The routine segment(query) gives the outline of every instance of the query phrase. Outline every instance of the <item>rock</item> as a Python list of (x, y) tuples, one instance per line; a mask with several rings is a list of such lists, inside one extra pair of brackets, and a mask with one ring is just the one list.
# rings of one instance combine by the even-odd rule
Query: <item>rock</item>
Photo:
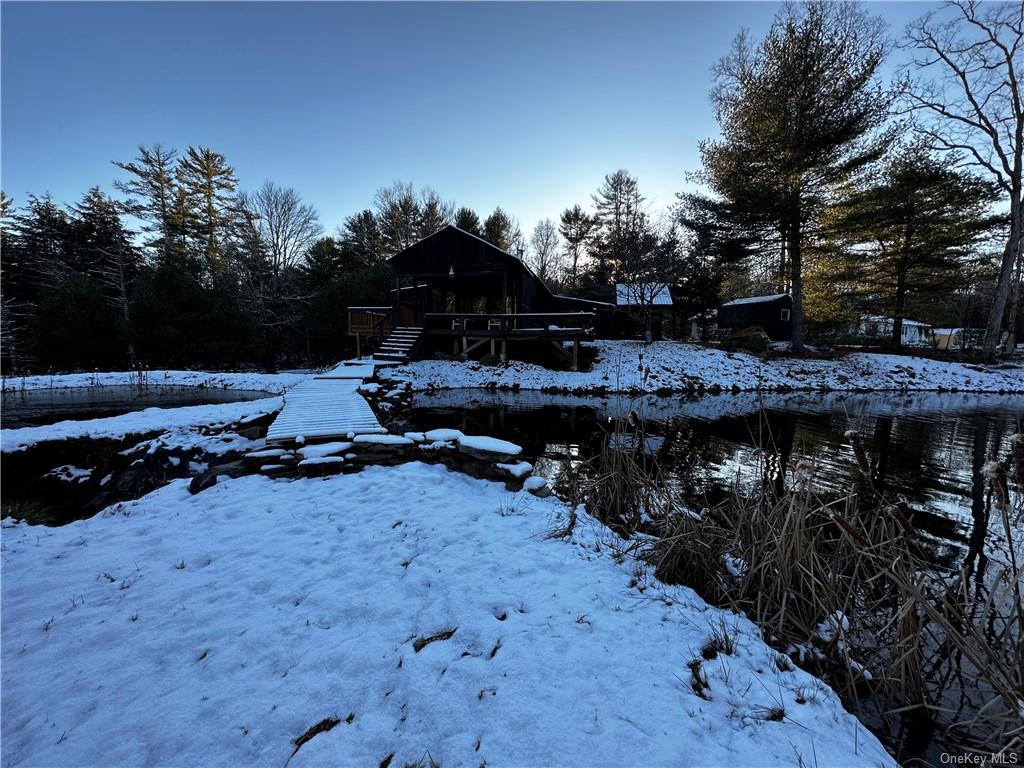
[(321, 457), (306, 459), (300, 462), (298, 466), (300, 471), (307, 477), (321, 477), (341, 473), (344, 467), (344, 458), (336, 456)]
[(281, 464), (265, 464), (259, 468), (259, 473), (269, 477), (279, 477), (293, 474), (295, 467)]
[(283, 449), (279, 448), (270, 448), (249, 453), (244, 456), (244, 460), (258, 464), (262, 464), (270, 460), (277, 460), (287, 452)]
[(480, 436), (468, 436), (464, 435), (457, 439), (459, 451), (480, 459), (492, 461), (507, 461), (516, 457), (522, 453), (522, 447), (510, 442), (495, 438)]
[(539, 498), (544, 498), (551, 495), (552, 490), (546, 478), (539, 476), (532, 476), (523, 483), (523, 490), (524, 490)]
[(194, 495), (213, 486), (217, 483), (220, 476), (225, 476), (233, 478), (247, 475), (252, 473), (253, 467), (242, 461), (236, 461), (228, 463), (217, 465), (193, 477), (189, 486), (190, 493)]

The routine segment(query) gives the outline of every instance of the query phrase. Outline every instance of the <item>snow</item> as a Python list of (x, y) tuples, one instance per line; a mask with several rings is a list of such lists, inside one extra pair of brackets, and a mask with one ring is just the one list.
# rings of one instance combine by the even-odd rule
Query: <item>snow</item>
[(0, 430), (0, 444), (3, 453), (23, 450), (39, 442), (80, 438), (121, 438), (131, 435), (139, 435), (166, 429), (181, 430), (188, 427), (209, 426), (222, 426), (238, 422), (243, 419), (272, 413), (280, 409), (283, 403), (280, 397), (262, 399), (244, 402), (171, 408), (149, 408), (112, 417), (84, 420), (70, 420), (42, 426)]
[(88, 479), (93, 474), (93, 469), (77, 467), (72, 465), (62, 465), (51, 470), (45, 475), (55, 477), (66, 482), (81, 482)]
[(520, 478), (529, 474), (533, 470), (533, 466), (530, 462), (521, 461), (514, 463), (500, 463), (496, 464), (497, 467), (507, 472), (512, 476), (516, 478)]
[(343, 464), (344, 462), (344, 457), (338, 456), (322, 456), (312, 458), (304, 459), (298, 462), (298, 466), (328, 465)]
[(251, 460), (272, 459), (276, 459), (281, 457), (287, 452), (283, 449), (277, 448), (270, 448), (263, 450), (255, 451), (247, 454), (246, 458)]
[(397, 446), (403, 446), (415, 444), (413, 440), (403, 436), (391, 434), (366, 434), (354, 436), (353, 441), (356, 444), (384, 445)]
[[(278, 394), (308, 378), (308, 374), (291, 372), (271, 374), (240, 372), (222, 372), (155, 370), (144, 373), (145, 384), (164, 386), (190, 386), (212, 388), (255, 390)], [(102, 372), (28, 376), (24, 377), (3, 377), (1, 388), (5, 391), (24, 389), (59, 389), (85, 387), (139, 385), (139, 373), (128, 371), (124, 372)]]
[(453, 429), (434, 429), (424, 433), (425, 440), (433, 442), (447, 442), (456, 441), (465, 436), (461, 431)]
[(343, 453), (349, 450), (354, 445), (351, 441), (343, 442), (331, 442), (305, 446), (297, 451), (303, 457), (307, 459), (319, 458)]
[(486, 436), (471, 436), (463, 435), (457, 439), (460, 448), (470, 451), (477, 451), (504, 455), (509, 457), (519, 455), (522, 451), (522, 447), (512, 442)]
[[(411, 463), (318, 480), (275, 481), (258, 476), (222, 480), (194, 497), (181, 479), (134, 502), (117, 505), (88, 520), (53, 528), (4, 521), (2, 572), (2, 759), (5, 765), (378, 765), (390, 754), (395, 767), (430, 759), (442, 765), (792, 765), (895, 766), (874, 737), (848, 713), (828, 687), (800, 669), (779, 672), (755, 627), (743, 618), (709, 607), (688, 588), (658, 584), (642, 561), (616, 559), (616, 537), (583, 514), (570, 539), (547, 539), (543, 533), (562, 524), (568, 507), (554, 499), (527, 498), (510, 514), (505, 486), (448, 472), (441, 466)], [(735, 651), (701, 663), (710, 686), (703, 699), (690, 688), (688, 667), (722, 621), (735, 635)], [(329, 717), (339, 721), (296, 748), (295, 740)], [(784, 720), (768, 721), (766, 712), (783, 706)]]
[(539, 476), (531, 476), (523, 483), (523, 490), (528, 492), (542, 489), (548, 485), (548, 481), (546, 478)]
[(934, 391), (955, 389), (968, 392), (1024, 392), (1024, 367), (991, 368), (898, 355), (855, 353), (832, 360), (777, 358), (765, 360), (746, 353), (736, 353), (684, 343), (665, 341), (647, 345), (632, 341), (596, 341), (593, 345), (598, 355), (592, 370), (584, 372), (556, 371), (516, 360), (503, 367), (482, 366), (476, 362), (424, 360), (393, 368), (390, 376), (409, 382), (415, 390), (494, 387), (530, 390), (553, 389), (581, 391), (654, 392), (660, 389), (684, 390), (697, 386), (754, 391), (802, 390), (811, 391)]
[(721, 306), (730, 306), (757, 303), (762, 303), (775, 301), (787, 297), (789, 294), (778, 294), (774, 295), (767, 295), (746, 297), (732, 300), (719, 305)]

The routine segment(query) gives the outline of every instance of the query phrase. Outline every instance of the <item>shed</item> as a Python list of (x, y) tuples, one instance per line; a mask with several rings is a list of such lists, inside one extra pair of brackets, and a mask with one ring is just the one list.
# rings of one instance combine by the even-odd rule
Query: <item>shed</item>
[(771, 295), (744, 297), (720, 304), (717, 313), (717, 325), (720, 332), (728, 331), (734, 333), (753, 327), (758, 327), (764, 330), (773, 341), (790, 341), (792, 337), (791, 315), (792, 309), (792, 298), (788, 293)]

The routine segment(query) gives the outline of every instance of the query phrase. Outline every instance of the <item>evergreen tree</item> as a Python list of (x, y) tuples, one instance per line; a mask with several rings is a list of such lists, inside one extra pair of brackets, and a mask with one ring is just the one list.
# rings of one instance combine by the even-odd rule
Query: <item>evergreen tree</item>
[(478, 215), (471, 209), (467, 207), (460, 207), (455, 214), (454, 226), (478, 237), (483, 237), (483, 229)]
[(426, 188), (421, 192), (420, 213), (418, 224), (418, 235), (420, 239), (427, 237), (453, 222), (454, 218), (454, 207), (451, 203), (443, 201), (435, 190)]
[(95, 280), (107, 302), (115, 312), (116, 319), (113, 324), (117, 329), (117, 335), (125, 346), (130, 364), (135, 364), (134, 331), (131, 320), (130, 296), (141, 265), (141, 256), (132, 243), (132, 235), (124, 226), (116, 203), (94, 186), (73, 209), (71, 232), (73, 253), (72, 269)]
[(793, 349), (799, 354), (803, 349), (802, 261), (804, 252), (815, 231), (817, 221), (832, 192), (882, 155), (886, 140), (877, 133), (887, 114), (888, 98), (872, 81), (886, 49), (883, 23), (854, 5), (808, 2), (784, 6), (761, 45), (754, 45), (744, 33), (736, 38), (732, 52), (720, 61), (712, 97), (723, 136), (722, 141), (701, 144), (706, 179), (718, 196), (762, 222), (767, 219), (776, 223), (784, 245), (783, 259), (788, 263), (793, 301), (791, 314)]
[(125, 212), (145, 222), (142, 231), (149, 234), (146, 245), (157, 259), (168, 259), (174, 253), (180, 255), (184, 245), (184, 207), (176, 180), (176, 169), (177, 151), (155, 143), (151, 148), (139, 144), (136, 160), (127, 163), (115, 161), (114, 165), (129, 173), (129, 179), (115, 181), (115, 187), (129, 197), (124, 204)]
[(177, 184), (187, 198), (191, 214), (188, 220), (188, 236), (193, 242), (193, 252), (201, 253), (205, 272), (209, 275), (222, 274), (226, 268), (223, 256), (223, 240), (235, 215), (235, 195), (237, 183), (233, 168), (226, 163), (225, 156), (208, 148), (190, 146), (178, 162), (176, 173)]
[(517, 227), (509, 215), (499, 207), (483, 222), (483, 237), (489, 242), (501, 249), (511, 253), (515, 244)]
[(645, 198), (639, 192), (638, 181), (623, 169), (605, 176), (603, 183), (593, 198), (596, 210), (597, 229), (594, 240), (594, 252), (597, 262), (597, 274), (610, 282), (613, 278), (628, 282), (630, 274), (642, 271), (638, 268), (645, 256), (650, 254), (656, 243), (656, 238), (652, 236), (643, 206)]
[(683, 255), (673, 289), (674, 298), (687, 314), (700, 317), (702, 341), (707, 341), (705, 321), (722, 300), (723, 287), (730, 273), (750, 258), (755, 243), (735, 221), (727, 205), (701, 195), (693, 194), (680, 194), (675, 214)]
[(843, 251), (850, 286), (854, 284), (864, 306), (894, 318), (892, 333), (895, 347), (901, 344), (902, 322), (910, 305), (934, 305), (941, 299), (951, 300), (964, 262), (983, 237), (989, 236), (999, 222), (988, 210), (998, 197), (994, 186), (940, 162), (919, 145), (902, 151), (886, 164), (880, 179), (857, 190), (833, 207), (826, 218), (830, 231)]
[(367, 209), (346, 219), (340, 237), (346, 248), (354, 252), (360, 261), (366, 265), (377, 265), (386, 259), (384, 240), (374, 212)]
[(598, 224), (598, 219), (585, 213), (581, 206), (577, 204), (563, 211), (560, 217), (559, 232), (565, 244), (565, 255), (568, 262), (568, 270), (566, 281), (569, 287), (573, 289), (578, 287), (582, 260), (586, 256), (588, 247), (593, 233)]

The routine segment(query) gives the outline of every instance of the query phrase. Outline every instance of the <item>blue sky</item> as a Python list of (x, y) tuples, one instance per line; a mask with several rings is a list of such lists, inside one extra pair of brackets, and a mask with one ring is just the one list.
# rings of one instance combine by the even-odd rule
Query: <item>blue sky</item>
[[(245, 189), (269, 180), (295, 189), (319, 210), (325, 228), (332, 232), (345, 216), (369, 205), (377, 188), (399, 179), (434, 187), (446, 198), (485, 214), (500, 204), (529, 230), (540, 219), (578, 202), (586, 205), (605, 173), (624, 167), (636, 175), (654, 210), (670, 203), (698, 164), (697, 142), (717, 132), (708, 94), (711, 68), (742, 26), (763, 34), (778, 6), (774, 3), (529, 4), (295, 3), (7, 3), (2, 3), (2, 115), (0, 185), (20, 203), (30, 191), (71, 202), (96, 183), (109, 192), (119, 172), (110, 161), (132, 159), (137, 144), (207, 145), (227, 155)], [(889, 20), (894, 33), (933, 5), (916, 3), (874, 3), (869, 8)]]

